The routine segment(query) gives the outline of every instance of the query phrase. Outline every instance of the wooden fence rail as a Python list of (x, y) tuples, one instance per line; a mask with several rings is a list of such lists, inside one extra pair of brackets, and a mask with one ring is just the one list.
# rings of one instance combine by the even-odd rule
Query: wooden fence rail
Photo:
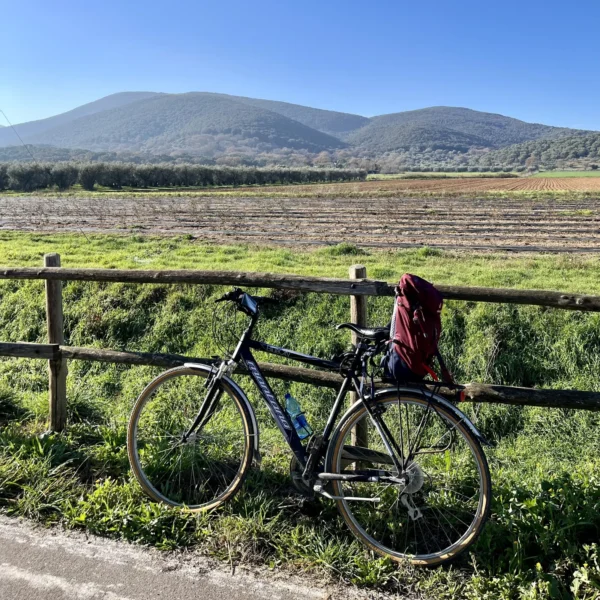
[[(394, 286), (386, 282), (366, 279), (344, 279), (301, 276), (286, 274), (188, 270), (132, 270), (77, 268), (36, 268), (6, 267), (0, 269), (0, 279), (8, 279), (68, 281), (83, 281), (163, 284), (168, 283), (230, 285), (279, 289), (288, 289), (304, 292), (324, 293), (353, 296), (394, 296)], [(441, 285), (436, 285), (446, 299), (481, 302), (525, 304), (580, 311), (600, 311), (600, 296), (593, 296), (541, 290), (527, 290)]]
[[(212, 364), (210, 359), (171, 354), (107, 350), (96, 348), (64, 346), (56, 344), (16, 343), (0, 342), (0, 356), (50, 360), (76, 360), (168, 368), (179, 366), (189, 363)], [(574, 408), (600, 412), (600, 392), (585, 392), (573, 390), (557, 390), (537, 389), (472, 383), (464, 384), (466, 402), (497, 403), (516, 405), (529, 405), (556, 408)], [(299, 367), (260, 362), (260, 368), (267, 377), (338, 389), (342, 381), (340, 376), (334, 373)], [(247, 372), (241, 364), (235, 372), (244, 376)], [(454, 391), (441, 389), (444, 395), (454, 395)]]
[[(136, 352), (67, 346), (63, 344), (62, 305), (62, 281), (122, 282), (129, 283), (174, 283), (228, 285), (281, 289), (351, 296), (351, 319), (362, 322), (366, 319), (366, 296), (394, 296), (394, 286), (384, 282), (366, 279), (366, 269), (359, 264), (350, 268), (350, 279), (323, 278), (281, 274), (187, 270), (165, 271), (98, 269), (71, 269), (48, 265), (60, 265), (60, 256), (54, 254), (45, 256), (45, 268), (0, 268), (0, 279), (45, 280), (49, 344), (0, 342), (0, 356), (49, 360), (50, 422), (51, 429), (58, 431), (64, 428), (66, 421), (66, 388), (67, 360), (82, 360), (124, 364), (168, 367), (177, 366), (187, 362), (211, 363), (207, 359), (168, 354)], [(544, 390), (470, 383), (465, 385), (465, 401), (582, 409), (600, 412), (600, 393), (571, 390)], [(539, 290), (518, 290), (437, 285), (446, 299), (486, 302), (526, 304), (581, 311), (600, 311), (600, 297)], [(286, 380), (334, 388), (339, 386), (341, 379), (339, 375), (307, 368), (268, 363), (259, 363), (266, 376)], [(244, 375), (244, 369), (240, 366), (237, 372)]]

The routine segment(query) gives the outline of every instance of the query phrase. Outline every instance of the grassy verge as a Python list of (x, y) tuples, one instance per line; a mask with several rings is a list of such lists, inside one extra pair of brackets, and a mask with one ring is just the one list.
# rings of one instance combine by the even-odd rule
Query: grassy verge
[(600, 173), (599, 169), (594, 171), (542, 171), (534, 174), (532, 177), (541, 178), (548, 178), (581, 177), (600, 177)]
[[(466, 407), (496, 447), (488, 451), (494, 487), (493, 518), (471, 554), (450, 568), (416, 570), (373, 557), (352, 538), (329, 503), (302, 506), (294, 496), (286, 475), (289, 456), (254, 392), (249, 394), (260, 422), (263, 463), (231, 504), (213, 513), (195, 517), (148, 502), (130, 476), (125, 449), (125, 426), (134, 398), (158, 370), (72, 361), (68, 367), (69, 427), (65, 434), (42, 437), (47, 416), (46, 365), (42, 362), (8, 358), (0, 362), (0, 505), (8, 513), (164, 548), (194, 547), (229, 562), (257, 562), (322, 573), (358, 584), (437, 598), (597, 598), (600, 581), (598, 542), (600, 530), (600, 417), (594, 413), (495, 406)], [(209, 246), (181, 238), (14, 234), (1, 234), (0, 264), (39, 266), (44, 252), (60, 251), (64, 265), (139, 268), (207, 268), (274, 271), (345, 277), (349, 263), (362, 262), (372, 277), (392, 280), (410, 270), (440, 283), (541, 288), (600, 293), (600, 263), (597, 257), (509, 256), (468, 256), (429, 250), (364, 253), (349, 245), (307, 252), (237, 246)], [(600, 390), (600, 315), (537, 308), (449, 302), (444, 312), (444, 351), (459, 379), (520, 385)], [(223, 291), (215, 286), (122, 285), (69, 282), (64, 290), (66, 335), (70, 344), (207, 355), (219, 352), (212, 334), (212, 298)], [(334, 324), (348, 319), (348, 299), (319, 295), (288, 296), (264, 315), (258, 334), (265, 340), (325, 356), (346, 347), (349, 338), (332, 329)], [(0, 282), (0, 340), (44, 341), (42, 282)], [(304, 385), (273, 382), (277, 394), (289, 389), (300, 401), (315, 429), (323, 425), (333, 396)], [(372, 299), (368, 318), (373, 325), (385, 323), (390, 313), (390, 299)], [(249, 382), (240, 377), (240, 384), (250, 392)]]
[(523, 176), (523, 174), (515, 172), (428, 172), (412, 172), (392, 173), (388, 174), (380, 173), (366, 175), (368, 181), (375, 180), (414, 179), (465, 178), (502, 178)]

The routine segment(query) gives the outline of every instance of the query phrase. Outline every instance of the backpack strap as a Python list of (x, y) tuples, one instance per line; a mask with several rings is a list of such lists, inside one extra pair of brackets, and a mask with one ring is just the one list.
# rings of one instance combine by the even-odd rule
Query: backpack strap
[(435, 372), (432, 368), (425, 364), (423, 364), (424, 369), (425, 369), (430, 376), (431, 376), (434, 381), (438, 382), (439, 380), (439, 378)]
[(453, 377), (451, 373), (448, 369), (438, 349), (435, 355), (437, 359), (440, 366), (442, 377), (442, 381), (448, 383), (454, 384), (455, 382)]

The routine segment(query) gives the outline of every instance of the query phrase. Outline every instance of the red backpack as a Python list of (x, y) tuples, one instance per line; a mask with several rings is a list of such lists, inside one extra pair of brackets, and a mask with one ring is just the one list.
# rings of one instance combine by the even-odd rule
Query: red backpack
[(428, 374), (438, 381), (438, 378), (432, 368), (433, 357), (437, 357), (441, 368), (443, 380), (449, 383), (453, 381), (439, 354), (438, 345), (441, 333), (441, 312), (443, 305), (443, 299), (441, 293), (429, 282), (415, 275), (403, 274), (396, 289), (396, 300), (390, 330), (391, 346), (390, 352), (394, 352), (401, 358), (412, 373), (421, 378)]

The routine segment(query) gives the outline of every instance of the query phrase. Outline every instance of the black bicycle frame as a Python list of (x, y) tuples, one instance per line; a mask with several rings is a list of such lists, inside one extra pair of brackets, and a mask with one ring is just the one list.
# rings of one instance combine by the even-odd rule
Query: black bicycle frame
[[(336, 372), (340, 370), (340, 363), (297, 352), (251, 339), (255, 318), (244, 333), (232, 357), (233, 361), (243, 360), (248, 369), (251, 378), (257, 387), (265, 401), (273, 418), (300, 465), (304, 468), (308, 458), (308, 454), (300, 439), (286, 410), (282, 407), (268, 382), (265, 378), (252, 354), (251, 349), (280, 356), (303, 363)], [(322, 435), (323, 442), (322, 447), (326, 447), (350, 384), (354, 384), (354, 389), (358, 390), (358, 379), (354, 373), (350, 372), (343, 380), (333, 407)]]

